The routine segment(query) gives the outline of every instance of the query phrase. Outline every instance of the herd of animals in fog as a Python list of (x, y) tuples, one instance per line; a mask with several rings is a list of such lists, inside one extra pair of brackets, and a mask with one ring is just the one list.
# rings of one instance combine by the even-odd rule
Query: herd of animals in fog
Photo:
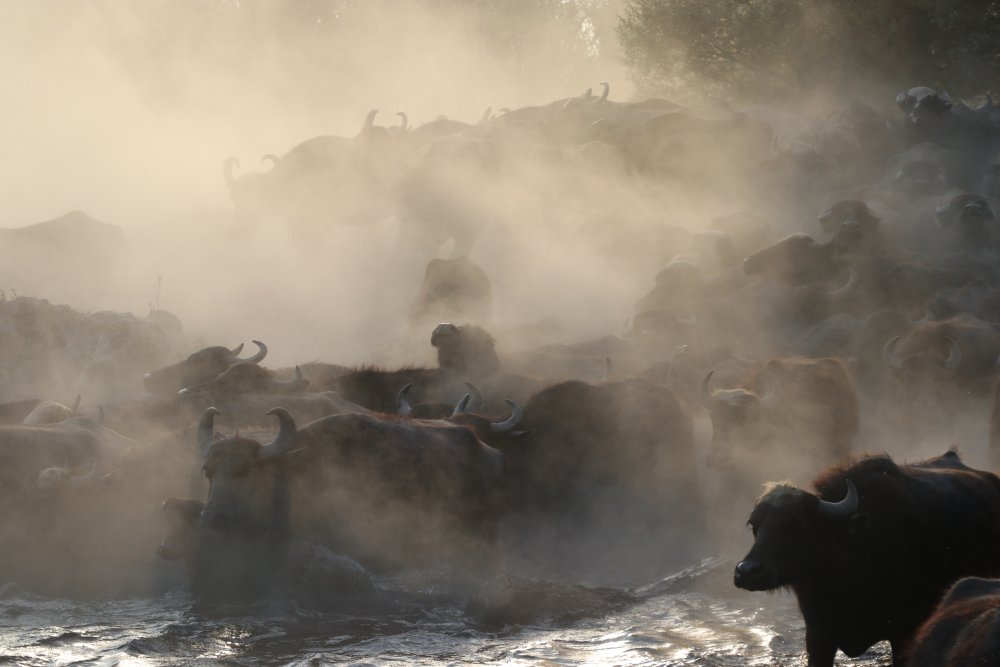
[[(7, 381), (0, 411), (0, 578), (48, 595), (149, 591), (152, 571), (179, 578), (197, 601), (234, 604), (280, 595), (322, 608), (376, 610), (392, 603), (371, 575), (446, 565), (456, 594), (470, 596), (501, 573), (610, 586), (645, 584), (711, 554), (735, 557), (734, 586), (751, 592), (790, 588), (801, 606), (809, 666), (830, 667), (838, 650), (852, 657), (887, 639), (897, 666), (997, 664), (1000, 648), (1000, 544), (1000, 477), (962, 463), (962, 449), (979, 450), (984, 468), (1000, 465), (1000, 397), (995, 392), (1000, 330), (1000, 106), (972, 107), (924, 86), (901, 92), (892, 104), (852, 102), (821, 120), (761, 107), (685, 107), (663, 99), (616, 103), (606, 82), (597, 91), (535, 107), (486, 111), (476, 124), (442, 118), (412, 127), (404, 112), (384, 126), (372, 111), (355, 137), (319, 136), (255, 164), (232, 156), (222, 164), (237, 233), (279, 223), (306, 247), (338, 224), (372, 225), (390, 216), (400, 221), (398, 246), (425, 269), (423, 282), (400, 321), (403, 353), (433, 351), (436, 364), (350, 366), (333, 359), (269, 369), (267, 340), (228, 341), (194, 350), (178, 317), (156, 308), (145, 318), (109, 312), (83, 313), (32, 295), (4, 294), (0, 306), (0, 366)], [(527, 209), (554, 212), (531, 231), (569, 252), (596, 248), (615, 261), (649, 269), (647, 293), (637, 293), (627, 323), (582, 342), (550, 320), (513, 323), (493, 319), (502, 275), (487, 274), (476, 254), (514, 258), (517, 241), (504, 246), (504, 220)], [(127, 248), (119, 230), (76, 212), (47, 223), (3, 231), (4, 252), (100, 277)], [(679, 193), (730, 208), (694, 230), (657, 223)], [(82, 399), (73, 407), (45, 399), (76, 394)]]

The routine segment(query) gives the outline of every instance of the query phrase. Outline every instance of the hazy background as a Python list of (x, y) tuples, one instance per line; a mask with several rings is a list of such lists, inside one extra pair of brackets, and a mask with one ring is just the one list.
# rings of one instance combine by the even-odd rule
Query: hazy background
[(617, 99), (631, 95), (614, 32), (619, 2), (444, 2), (436, 0), (352, 0), (276, 2), (222, 0), (126, 3), (96, 0), (78, 3), (14, 0), (0, 4), (0, 73), (7, 89), (0, 143), (6, 153), (0, 181), (0, 224), (13, 226), (46, 220), (72, 209), (82, 209), (100, 220), (129, 227), (159, 222), (200, 206), (227, 207), (230, 202), (219, 171), (227, 155), (242, 156), (244, 169), (256, 168), (257, 155), (283, 152), (307, 138), (325, 134), (354, 136), (369, 109), (380, 109), (379, 123), (396, 124), (395, 111), (405, 111), (416, 125), (442, 115), (470, 122), (477, 121), (487, 106), (514, 108), (578, 94), (604, 80), (612, 81)]

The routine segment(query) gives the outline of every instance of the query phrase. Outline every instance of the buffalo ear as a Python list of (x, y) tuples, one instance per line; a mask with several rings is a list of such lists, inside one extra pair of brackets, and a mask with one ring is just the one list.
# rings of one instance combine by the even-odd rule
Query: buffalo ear
[(849, 533), (852, 538), (859, 535), (866, 529), (869, 519), (869, 515), (866, 513), (858, 513), (850, 517), (849, 522)]

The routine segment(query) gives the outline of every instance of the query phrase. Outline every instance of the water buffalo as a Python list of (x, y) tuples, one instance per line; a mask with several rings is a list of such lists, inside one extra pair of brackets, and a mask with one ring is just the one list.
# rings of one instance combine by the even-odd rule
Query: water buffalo
[(933, 614), (920, 628), (914, 641), (908, 665), (912, 667), (964, 667), (972, 665), (994, 665), (1000, 660), (1000, 580), (975, 577), (967, 577), (954, 584), (942, 600)]
[(890, 641), (895, 665), (901, 666), (919, 625), (928, 617), (947, 587), (962, 576), (997, 576), (1000, 572), (1000, 480), (994, 474), (967, 468), (953, 450), (941, 456), (912, 465), (898, 465), (886, 456), (870, 456), (848, 465), (829, 469), (814, 481), (815, 493), (785, 484), (771, 485), (756, 503), (748, 522), (754, 534), (754, 545), (734, 571), (735, 586), (755, 592), (788, 587), (796, 594), (806, 625), (806, 646), (810, 667), (832, 667), (837, 649), (854, 658), (880, 640)]
[(293, 380), (276, 380), (274, 372), (266, 369), (251, 361), (241, 361), (229, 367), (210, 381), (181, 389), (178, 393), (183, 395), (195, 393), (207, 393), (215, 395), (264, 394), (276, 394), (300, 392), (307, 388), (311, 382), (304, 379), (300, 368), (296, 366)]
[[(364, 604), (374, 598), (376, 590), (366, 571), (356, 562), (332, 553), (318, 545), (301, 542), (294, 542), (286, 546), (277, 568), (268, 574), (274, 579), (274, 588), (281, 588), (295, 596), (298, 602), (314, 603), (323, 607), (335, 606), (349, 598), (351, 611), (357, 612), (359, 603)], [(221, 555), (203, 548), (203, 538), (206, 533), (199, 520), (206, 503), (194, 499), (182, 498), (168, 498), (161, 504), (166, 522), (166, 529), (156, 553), (162, 560), (183, 560), (195, 597), (207, 599), (232, 599), (223, 597), (214, 582), (201, 575), (199, 568), (213, 565), (212, 560)]]
[(502, 363), (495, 349), (495, 339), (484, 329), (476, 324), (456, 325), (446, 322), (438, 325), (432, 332), (431, 343), (437, 350), (438, 366), (445, 374), (474, 381), (490, 377), (502, 370)]
[(452, 259), (433, 259), (428, 263), (422, 284), (410, 308), (408, 316), (411, 325), (418, 327), (431, 323), (454, 320), (488, 323), (492, 318), (492, 288), (488, 277), (482, 268), (464, 256)]
[(936, 217), (941, 226), (953, 230), (957, 248), (968, 251), (979, 251), (990, 248), (995, 248), (1000, 242), (1000, 225), (997, 221), (997, 215), (991, 203), (982, 196), (974, 194), (959, 194), (940, 204), (936, 211)]
[(6, 506), (11, 507), (24, 503), (28, 491), (41, 471), (50, 468), (77, 469), (97, 461), (100, 455), (101, 443), (98, 437), (84, 429), (67, 428), (56, 425), (39, 426), (0, 426), (0, 487)]
[[(503, 455), (479, 441), (471, 430), (442, 421), (396, 420), (354, 413), (326, 417), (297, 428), (291, 415), (281, 407), (270, 411), (282, 424), (278, 436), (268, 446), (239, 436), (213, 442), (212, 426), (217, 410), (209, 408), (199, 424), (199, 446), (206, 458), (205, 471), (210, 481), (209, 495), (200, 519), (206, 528), (257, 540), (285, 531), (293, 508), (297, 523), (322, 526), (337, 535), (341, 545), (380, 564), (400, 566), (425, 557), (445, 556), (467, 566), (478, 559), (480, 567), (490, 560), (498, 515), (497, 490), (503, 467)], [(289, 464), (286, 454), (292, 446), (297, 451)]]
[(211, 381), (231, 366), (241, 362), (258, 363), (264, 359), (268, 351), (265, 344), (255, 340), (258, 350), (256, 354), (246, 358), (239, 357), (243, 344), (231, 349), (220, 346), (207, 347), (192, 354), (184, 361), (147, 373), (143, 377), (143, 384), (149, 393), (169, 393)]
[(426, 402), (451, 402), (439, 395), (442, 384), (441, 372), (437, 369), (418, 367), (410, 367), (393, 370), (388, 370), (377, 367), (365, 366), (345, 373), (333, 380), (334, 391), (344, 398), (376, 412), (392, 413), (398, 410), (397, 399), (399, 390), (407, 385)]
[(80, 396), (78, 395), (72, 408), (59, 402), (46, 400), (41, 402), (33, 408), (29, 414), (25, 416), (21, 423), (28, 425), (41, 425), (54, 423), (64, 421), (75, 416), (80, 402)]
[(962, 153), (965, 159), (962, 179), (964, 187), (974, 187), (976, 178), (989, 159), (994, 156), (998, 137), (997, 129), (989, 112), (991, 108), (972, 109), (964, 104), (953, 102), (947, 94), (927, 87), (916, 87), (900, 93), (896, 99), (906, 118), (906, 127), (912, 143), (929, 142)]
[(754, 476), (749, 471), (762, 470), (777, 476), (792, 476), (819, 465), (826, 465), (846, 459), (859, 428), (859, 400), (843, 363), (833, 358), (819, 359), (790, 358), (773, 360), (746, 377), (741, 388), (709, 390), (713, 372), (706, 373), (701, 386), (702, 400), (711, 417), (713, 429), (712, 444), (708, 464), (744, 478)]
[(483, 406), (484, 400), (481, 390), (475, 385), (471, 383), (464, 383), (469, 391), (457, 405), (446, 402), (427, 402), (411, 403), (409, 395), (413, 384), (408, 384), (401, 388), (396, 399), (396, 414), (402, 417), (408, 417), (416, 419), (445, 419), (468, 410), (475, 410)]
[(966, 407), (970, 397), (985, 397), (997, 372), (997, 359), (1000, 354), (1000, 333), (991, 325), (968, 315), (960, 315), (947, 320), (924, 322), (903, 335), (894, 337), (884, 344), (883, 356), (894, 381), (892, 387), (894, 404), (900, 411), (900, 417), (911, 425), (925, 424), (937, 417), (954, 417), (954, 410)]
[(866, 234), (871, 234), (876, 231), (880, 218), (874, 214), (864, 202), (856, 200), (843, 200), (835, 203), (828, 209), (817, 216), (817, 220), (822, 230), (826, 233), (833, 235), (847, 226), (856, 225)]
[(743, 264), (744, 272), (748, 275), (790, 285), (829, 281), (842, 271), (844, 248), (834, 241), (819, 243), (809, 236), (802, 234), (793, 234), (779, 241), (773, 245), (747, 257)]
[[(591, 579), (619, 583), (662, 574), (666, 567), (687, 557), (702, 535), (703, 523), (697, 510), (700, 500), (692, 421), (670, 389), (636, 379), (592, 384), (576, 381), (562, 382), (543, 389), (528, 401), (516, 430), (482, 435), (483, 439), (503, 451), (507, 463), (504, 481), (505, 505), (511, 513), (505, 533), (511, 535), (511, 543), (525, 561), (543, 567), (556, 562), (563, 574), (572, 568)], [(627, 573), (620, 569), (622, 561), (630, 563)]]
[(936, 319), (945, 319), (963, 314), (967, 314), (985, 322), (1000, 322), (1000, 289), (995, 289), (985, 281), (980, 279), (961, 287), (942, 290), (935, 294), (929, 306), (929, 310)]

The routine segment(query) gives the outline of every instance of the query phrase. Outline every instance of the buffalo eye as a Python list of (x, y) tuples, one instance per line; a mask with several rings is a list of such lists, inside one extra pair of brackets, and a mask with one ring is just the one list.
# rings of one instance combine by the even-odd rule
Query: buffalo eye
[(202, 471), (203, 476), (207, 479), (210, 480), (212, 479), (212, 473), (207, 466), (203, 466)]
[(753, 536), (756, 538), (758, 533), (759, 526), (758, 526), (757, 522), (753, 521), (748, 521), (748, 525), (749, 525), (752, 531)]

